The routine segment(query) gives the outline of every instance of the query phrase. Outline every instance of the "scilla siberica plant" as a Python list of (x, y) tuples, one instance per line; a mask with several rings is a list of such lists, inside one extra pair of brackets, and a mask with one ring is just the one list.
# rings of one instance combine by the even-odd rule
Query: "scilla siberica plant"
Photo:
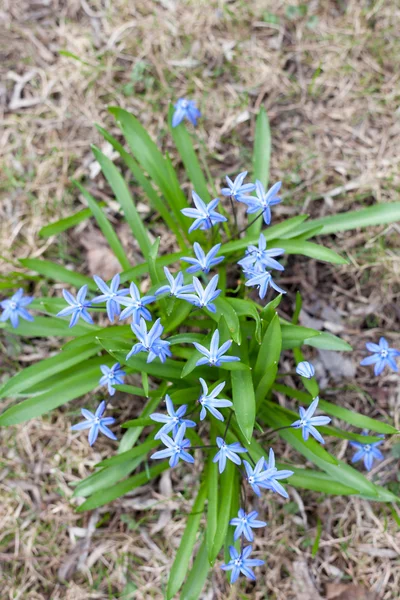
[[(334, 455), (334, 438), (350, 439), (357, 453), (349, 460), (362, 461), (368, 469), (381, 457), (382, 436), (398, 433), (394, 427), (320, 399), (314, 368), (303, 356), (303, 346), (347, 352), (352, 347), (334, 335), (297, 325), (302, 300), (298, 292), (292, 322), (279, 316), (277, 310), (285, 290), (279, 281), (288, 254), (299, 254), (338, 265), (347, 261), (334, 251), (309, 241), (311, 237), (363, 225), (383, 223), (399, 219), (399, 204), (385, 205), (311, 221), (304, 214), (278, 221), (273, 208), (282, 201), (280, 181), (267, 188), (270, 136), (267, 114), (262, 109), (257, 118), (252, 178), (246, 172), (226, 177), (227, 186), (218, 194), (213, 180), (204, 177), (184, 121), (196, 124), (200, 114), (193, 103), (181, 100), (169, 112), (170, 130), (192, 186), (191, 203), (186, 200), (169, 157), (163, 155), (136, 118), (124, 109), (111, 108), (129, 148), (98, 126), (99, 131), (117, 152), (146, 197), (150, 208), (176, 236), (177, 253), (159, 253), (160, 238), (153, 243), (123, 177), (113, 162), (94, 146), (93, 151), (143, 255), (143, 261), (132, 267), (103, 207), (76, 181), (89, 209), (43, 228), (41, 235), (51, 236), (93, 215), (122, 268), (109, 283), (99, 274), (92, 279), (47, 260), (23, 259), (22, 265), (49, 280), (55, 280), (76, 288), (58, 297), (32, 299), (20, 290), (2, 302), (1, 328), (27, 337), (52, 336), (69, 339), (58, 354), (33, 365), (6, 381), (0, 391), (0, 397), (23, 398), (0, 415), (1, 426), (23, 422), (97, 389), (100, 401), (82, 410), (83, 421), (76, 420), (73, 431), (84, 430), (93, 445), (101, 434), (119, 443), (116, 455), (99, 463), (96, 472), (76, 486), (74, 497), (84, 498), (77, 511), (95, 509), (158, 477), (169, 468), (192, 472), (194, 503), (168, 581), (166, 597), (171, 599), (182, 587), (181, 598), (199, 598), (209, 569), (221, 555), (220, 567), (229, 573), (232, 584), (240, 577), (255, 579), (254, 568), (265, 564), (257, 549), (257, 537), (268, 525), (255, 509), (257, 496), (268, 495), (271, 501), (281, 502), (289, 497), (291, 486), (327, 494), (354, 495), (383, 502), (398, 501), (395, 496)], [(387, 366), (395, 371), (398, 353), (382, 338), (379, 344), (366, 344), (373, 355), (363, 360), (362, 365), (374, 364), (377, 376)], [(143, 399), (143, 408), (127, 422), (117, 424), (119, 412), (117, 391)], [(294, 386), (283, 385), (279, 364), (282, 351), (295, 362)], [(295, 450), (289, 465), (274, 449), (278, 435)], [(107, 327), (95, 323), (98, 310), (108, 322)], [(249, 224), (241, 223), (239, 207), (249, 214)], [(142, 277), (150, 275), (150, 288), (143, 291)], [(143, 386), (127, 383), (133, 374)], [(276, 393), (287, 399), (285, 406), (276, 401)], [(191, 555), (195, 560), (188, 575)]]

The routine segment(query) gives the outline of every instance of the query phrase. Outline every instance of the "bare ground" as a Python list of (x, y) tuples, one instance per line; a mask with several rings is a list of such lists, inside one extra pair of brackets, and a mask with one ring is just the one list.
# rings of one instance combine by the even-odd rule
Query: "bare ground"
[[(184, 94), (197, 99), (204, 115), (198, 131), (199, 149), (206, 153), (218, 187), (225, 173), (236, 173), (250, 163), (256, 109), (264, 104), (270, 117), (273, 136), (271, 180), (282, 179), (286, 197), (280, 212), (281, 217), (307, 211), (314, 217), (399, 198), (399, 9), (396, 2), (326, 1), (302, 3), (263, 0), (244, 2), (173, 1), (4, 0), (0, 8), (1, 110), (0, 149), (0, 252), (4, 274), (18, 270), (17, 258), (46, 256), (92, 274), (97, 263), (110, 260), (92, 223), (86, 223), (73, 233), (42, 240), (37, 236), (41, 226), (85, 206), (69, 179), (86, 179), (95, 196), (110, 198), (91, 154), (90, 143), (103, 144), (92, 122), (114, 129), (106, 105), (120, 105), (138, 115), (163, 148), (172, 150), (165, 123), (169, 102)], [(179, 471), (162, 478), (155, 488), (148, 487), (88, 516), (75, 514), (70, 484), (91, 473), (96, 462), (113, 451), (106, 441), (89, 450), (84, 438), (68, 431), (81, 401), (52, 415), (2, 432), (0, 471), (0, 568), (3, 598), (34, 600), (139, 599), (161, 598), (189, 507), (194, 476)], [(399, 509), (353, 499), (321, 498), (309, 492), (300, 495), (292, 490), (289, 504), (268, 496), (261, 508), (269, 524), (255, 547), (266, 562), (255, 587), (243, 582), (238, 589), (229, 586), (216, 567), (203, 598), (298, 600), (397, 600), (399, 596), (400, 558)], [(351, 266), (335, 268), (303, 260), (291, 262), (281, 281), (292, 292), (299, 288), (305, 298), (304, 320), (313, 319), (351, 342), (357, 352), (335, 369), (322, 355), (314, 355), (325, 396), (373, 416), (398, 422), (399, 388), (397, 375), (388, 375), (376, 382), (364, 368), (355, 370), (365, 342), (384, 333), (399, 348), (399, 227), (393, 226), (331, 237), (330, 244), (350, 258)], [(32, 343), (9, 336), (2, 336), (0, 373), (2, 377), (55, 351), (55, 341)], [(370, 476), (400, 492), (397, 477), (398, 454), (391, 452), (394, 440), (386, 441), (386, 459)], [(351, 457), (346, 441), (339, 441), (334, 449), (339, 457)], [(321, 522), (321, 540), (315, 558), (311, 551)], [(127, 399), (118, 394), (113, 402), (129, 410)], [(131, 252), (136, 252), (131, 240), (121, 231)], [(291, 311), (292, 293), (282, 310)], [(274, 442), (277, 451), (289, 453), (285, 446)]]

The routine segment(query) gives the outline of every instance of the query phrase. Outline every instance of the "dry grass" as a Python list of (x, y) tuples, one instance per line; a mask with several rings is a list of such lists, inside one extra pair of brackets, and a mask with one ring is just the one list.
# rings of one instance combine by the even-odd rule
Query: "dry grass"
[[(396, 200), (399, 187), (399, 156), (400, 43), (398, 35), (399, 9), (396, 2), (330, 1), (308, 3), (308, 14), (290, 11), (287, 2), (263, 0), (229, 2), (154, 0), (4, 0), (0, 12), (0, 52), (3, 75), (0, 85), (0, 194), (0, 253), (4, 258), (2, 270), (9, 272), (17, 258), (46, 255), (89, 272), (93, 271), (90, 249), (97, 235), (90, 223), (80, 227), (78, 236), (63, 235), (45, 241), (38, 238), (39, 227), (84, 206), (68, 180), (85, 178), (98, 198), (109, 193), (95, 170), (89, 144), (102, 144), (92, 122), (115, 128), (105, 108), (110, 104), (121, 105), (140, 117), (164, 149), (173, 149), (164, 125), (169, 101), (184, 94), (197, 98), (204, 115), (199, 130), (218, 186), (224, 173), (235, 173), (250, 161), (255, 112), (261, 104), (267, 108), (273, 132), (272, 179), (283, 179), (286, 195), (281, 216), (309, 212), (315, 217), (359, 206)], [(161, 599), (167, 575), (190, 502), (191, 475), (164, 477), (155, 488), (146, 488), (90, 515), (75, 515), (70, 484), (91, 473), (96, 461), (110, 452), (110, 445), (100, 443), (94, 451), (69, 431), (71, 413), (59, 409), (49, 417), (2, 432), (0, 531), (1, 598), (26, 600)], [(364, 586), (382, 600), (398, 600), (400, 583), (400, 535), (388, 508), (355, 499), (328, 498), (293, 493), (289, 505), (270, 498), (262, 508), (270, 525), (257, 543), (257, 553), (268, 561), (255, 588), (244, 583), (238, 591), (231, 590), (216, 568), (203, 598), (302, 600), (334, 598), (325, 584), (350, 581)], [(305, 297), (304, 319), (320, 319), (326, 328), (350, 340), (358, 351), (383, 331), (399, 331), (399, 292), (398, 227), (333, 237), (331, 243), (349, 256), (352, 266), (338, 269), (299, 260), (291, 264), (283, 280), (289, 289), (300, 289)], [(329, 369), (321, 356), (315, 356), (327, 393), (356, 409), (398, 422), (398, 378), (392, 375), (371, 383), (368, 373), (357, 372), (357, 385)], [(56, 348), (6, 339), (1, 345), (9, 351), (0, 373), (26, 365)], [(371, 476), (395, 484), (395, 457), (390, 456)], [(310, 556), (319, 517), (323, 525), (320, 547), (315, 559)], [(339, 456), (350, 455), (341, 441), (335, 449)], [(62, 48), (79, 57), (80, 61), (58, 54)], [(87, 235), (90, 241), (83, 247), (76, 241)], [(399, 347), (399, 335), (387, 335)]]

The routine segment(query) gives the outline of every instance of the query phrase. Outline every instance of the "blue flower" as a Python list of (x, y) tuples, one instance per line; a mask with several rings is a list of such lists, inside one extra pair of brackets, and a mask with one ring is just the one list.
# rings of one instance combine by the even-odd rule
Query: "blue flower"
[(197, 277), (193, 277), (193, 283), (196, 294), (184, 294), (180, 297), (199, 308), (205, 308), (211, 312), (216, 314), (216, 308), (213, 302), (221, 293), (222, 290), (216, 290), (218, 283), (219, 276), (215, 275), (204, 289), (201, 283)]
[(278, 494), (287, 499), (289, 497), (286, 491), (283, 487), (278, 480), (282, 479), (286, 479), (293, 475), (293, 471), (289, 470), (284, 470), (278, 471), (275, 465), (275, 457), (274, 452), (271, 447), (269, 451), (269, 455), (268, 462), (264, 459), (265, 476), (264, 480), (259, 483), (259, 486), (263, 488), (268, 489)]
[(196, 229), (207, 230), (217, 223), (227, 221), (226, 217), (221, 215), (214, 210), (217, 206), (219, 202), (219, 198), (215, 198), (206, 205), (196, 192), (192, 190), (192, 197), (196, 208), (185, 208), (180, 211), (186, 216), (195, 220), (189, 229), (189, 233)]
[(224, 417), (218, 409), (232, 406), (232, 401), (225, 399), (215, 399), (225, 386), (226, 382), (223, 382), (216, 386), (209, 394), (208, 387), (204, 379), (200, 378), (200, 382), (202, 386), (203, 390), (203, 394), (199, 397), (199, 402), (202, 406), (200, 414), (200, 421), (205, 419), (207, 410), (217, 419), (224, 422)]
[(266, 272), (260, 273), (255, 272), (248, 274), (251, 276), (245, 284), (247, 286), (254, 286), (258, 287), (259, 293), (260, 298), (263, 299), (268, 291), (269, 285), (279, 293), (283, 294), (287, 293), (281, 288), (273, 281), (271, 273), (268, 271), (264, 271)]
[(160, 287), (155, 293), (156, 296), (168, 292), (170, 296), (174, 296), (180, 298), (183, 294), (188, 293), (194, 292), (194, 287), (192, 284), (184, 285), (184, 280), (182, 272), (178, 272), (175, 279), (167, 267), (164, 267), (164, 272), (169, 283), (169, 285), (165, 285)]
[(227, 445), (224, 439), (218, 436), (216, 439), (217, 444), (220, 449), (217, 453), (213, 459), (213, 463), (219, 462), (219, 473), (221, 473), (225, 470), (227, 458), (233, 462), (238, 465), (242, 464), (239, 456), (236, 455), (239, 453), (246, 453), (248, 450), (242, 447), (239, 442), (235, 442), (231, 444)]
[(24, 296), (23, 290), (21, 287), (11, 298), (1, 301), (0, 305), (3, 310), (0, 320), (3, 322), (9, 320), (14, 328), (18, 327), (19, 321), (19, 317), (21, 317), (25, 320), (30, 321), (34, 321), (33, 316), (24, 308), (28, 305), (35, 299), (30, 296)]
[(260, 488), (265, 480), (272, 472), (266, 471), (265, 460), (262, 456), (258, 461), (254, 468), (247, 461), (243, 460), (243, 463), (245, 467), (247, 476), (246, 478), (249, 484), (258, 497), (261, 495)]
[(75, 299), (69, 291), (63, 290), (63, 294), (64, 298), (70, 306), (58, 312), (56, 316), (62, 317), (63, 316), (71, 315), (69, 327), (75, 326), (80, 317), (89, 324), (93, 324), (93, 320), (92, 318), (86, 309), (92, 305), (92, 302), (85, 300), (88, 288), (88, 286), (84, 284), (79, 290)]
[(115, 394), (115, 390), (113, 386), (114, 385), (124, 384), (124, 379), (123, 379), (126, 374), (127, 373), (120, 368), (120, 363), (116, 363), (110, 368), (105, 365), (101, 365), (100, 368), (103, 374), (99, 382), (100, 385), (107, 385), (109, 394), (112, 396)]
[(250, 542), (254, 541), (254, 536), (251, 528), (260, 528), (265, 526), (268, 524), (266, 522), (257, 520), (258, 512), (254, 511), (247, 514), (245, 512), (241, 507), (238, 512), (238, 517), (231, 519), (230, 524), (236, 527), (234, 534), (234, 540), (236, 541), (242, 534)]
[[(384, 440), (382, 440), (372, 443), (368, 443), (364, 444), (359, 442), (351, 441), (349, 444), (357, 450), (352, 459), (353, 463), (363, 459), (365, 467), (369, 472), (373, 465), (374, 460), (383, 460), (384, 458), (383, 454), (377, 447), (382, 444)], [(363, 431), (362, 435), (367, 435), (367, 431)]]
[(267, 250), (267, 244), (266, 239), (263, 233), (261, 233), (259, 238), (258, 247), (253, 245), (248, 245), (246, 252), (246, 256), (238, 262), (245, 270), (249, 270), (253, 267), (256, 271), (263, 272), (265, 268), (268, 268), (283, 271), (284, 267), (272, 257), (275, 257), (284, 254), (284, 249), (278, 248)]
[(310, 362), (306, 361), (302, 361), (297, 364), (296, 371), (297, 374), (308, 379), (310, 379), (314, 376), (315, 372), (315, 370), (313, 366)]
[(291, 426), (296, 429), (301, 428), (302, 430), (302, 436), (305, 441), (307, 441), (310, 434), (318, 441), (322, 444), (326, 443), (316, 428), (317, 426), (321, 426), (329, 424), (332, 418), (325, 416), (312, 416), (318, 407), (319, 397), (317, 396), (306, 410), (301, 406), (299, 410), (300, 416), (300, 420), (295, 421)]
[(368, 351), (373, 353), (372, 355), (365, 358), (359, 364), (363, 366), (374, 364), (374, 372), (375, 376), (379, 376), (384, 370), (386, 366), (387, 366), (397, 373), (398, 369), (395, 358), (400, 356), (400, 351), (389, 347), (387, 340), (383, 337), (381, 337), (378, 344), (368, 342), (366, 345)]
[(193, 265), (185, 270), (189, 273), (194, 273), (201, 270), (205, 273), (209, 273), (210, 269), (212, 268), (224, 260), (225, 257), (223, 256), (216, 258), (215, 257), (221, 247), (220, 243), (216, 244), (206, 255), (200, 245), (196, 241), (193, 246), (196, 258), (188, 257), (182, 257), (181, 260), (192, 264)]
[(172, 118), (172, 127), (177, 127), (186, 117), (195, 127), (197, 124), (197, 120), (201, 115), (200, 111), (196, 108), (196, 102), (192, 100), (188, 100), (184, 98), (179, 98), (175, 105), (174, 104), (175, 111)]
[(106, 308), (109, 320), (113, 322), (116, 316), (120, 315), (121, 310), (116, 298), (129, 294), (129, 290), (127, 289), (118, 290), (120, 283), (120, 275), (116, 274), (113, 278), (109, 287), (99, 276), (95, 275), (93, 278), (98, 287), (103, 293), (100, 295), (92, 299), (92, 303), (96, 304), (106, 302)]
[(166, 435), (162, 434), (161, 439), (162, 443), (168, 448), (158, 451), (151, 456), (152, 459), (159, 459), (170, 458), (169, 463), (171, 467), (175, 467), (178, 463), (180, 459), (190, 463), (194, 463), (194, 458), (185, 450), (191, 446), (190, 440), (184, 438), (186, 426), (183, 422), (180, 426), (176, 434), (173, 439)]
[(241, 173), (237, 176), (233, 182), (227, 175), (226, 180), (228, 188), (222, 188), (221, 193), (225, 196), (230, 197), (236, 200), (240, 201), (242, 197), (251, 192), (255, 190), (256, 187), (254, 183), (243, 184), (244, 179), (247, 175), (247, 171)]
[(200, 344), (193, 341), (193, 343), (197, 350), (204, 356), (196, 362), (196, 366), (199, 366), (207, 364), (211, 366), (220, 366), (222, 363), (240, 361), (240, 357), (230, 356), (224, 356), (229, 349), (233, 340), (229, 340), (219, 347), (219, 341), (220, 337), (218, 329), (216, 329), (212, 337), (209, 350)]
[(196, 422), (183, 418), (187, 409), (186, 405), (181, 406), (175, 411), (170, 395), (166, 394), (165, 400), (167, 407), (167, 415), (159, 413), (154, 413), (149, 416), (154, 422), (164, 423), (163, 427), (155, 434), (155, 439), (160, 439), (162, 435), (166, 435), (172, 431), (172, 432), (175, 437), (179, 429), (180, 425), (184, 424), (188, 427), (196, 427)]
[(140, 296), (140, 292), (136, 284), (132, 282), (129, 289), (130, 298), (119, 297), (115, 298), (118, 303), (122, 304), (127, 307), (120, 314), (119, 320), (122, 320), (132, 315), (132, 323), (139, 324), (140, 319), (143, 318), (150, 321), (152, 318), (150, 311), (145, 306), (145, 305), (155, 301), (157, 297), (153, 296)]
[(239, 553), (234, 546), (230, 546), (229, 548), (231, 560), (226, 564), (222, 565), (221, 568), (226, 571), (232, 570), (230, 583), (235, 583), (241, 573), (253, 581), (257, 580), (251, 567), (260, 566), (264, 565), (264, 561), (259, 559), (250, 559), (249, 557), (252, 551), (252, 546), (247, 546)]
[(103, 400), (99, 405), (94, 415), (90, 410), (82, 408), (81, 413), (86, 420), (71, 427), (71, 430), (77, 431), (80, 430), (89, 429), (89, 433), (88, 438), (90, 446), (92, 446), (98, 437), (99, 432), (101, 432), (109, 438), (113, 440), (117, 439), (113, 432), (107, 427), (115, 422), (114, 417), (102, 417), (106, 408), (106, 402)]
[(167, 356), (172, 356), (169, 347), (169, 342), (160, 339), (164, 329), (160, 322), (160, 318), (154, 323), (149, 332), (147, 332), (147, 326), (145, 321), (142, 317), (139, 325), (134, 323), (130, 324), (133, 331), (139, 340), (139, 342), (134, 345), (126, 357), (127, 361), (131, 356), (141, 352), (148, 352), (147, 364), (151, 362), (157, 357), (159, 358), (161, 362), (165, 362)]
[(272, 186), (268, 192), (266, 192), (262, 183), (258, 180), (256, 180), (256, 192), (257, 196), (255, 197), (240, 198), (241, 201), (248, 205), (247, 213), (252, 214), (261, 210), (263, 215), (264, 222), (269, 225), (271, 221), (271, 212), (270, 207), (275, 205), (281, 202), (281, 199), (277, 195), (281, 187), (281, 182), (278, 182)]

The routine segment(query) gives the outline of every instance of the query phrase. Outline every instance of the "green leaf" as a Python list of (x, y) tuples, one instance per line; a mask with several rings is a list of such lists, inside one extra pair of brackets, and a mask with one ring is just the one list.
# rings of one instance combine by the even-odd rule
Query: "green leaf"
[(257, 341), (261, 342), (261, 320), (256, 307), (255, 303), (249, 300), (238, 299), (236, 298), (226, 297), (225, 299), (232, 307), (236, 313), (238, 317), (249, 317), (253, 319), (256, 323), (256, 330), (255, 332)]
[(287, 465), (279, 463), (278, 468), (281, 469), (289, 469), (294, 471), (294, 475), (288, 480), (290, 484), (297, 488), (311, 490), (332, 495), (346, 495), (346, 496), (358, 494), (358, 490), (335, 480), (327, 474), (313, 470), (293, 467), (293, 465)]
[[(58, 220), (43, 227), (39, 231), (39, 236), (46, 238), (51, 236), (56, 235), (73, 227), (84, 221), (89, 218), (92, 214), (91, 208), (85, 208), (73, 214), (68, 217)], [(105, 202), (99, 202), (98, 206), (100, 207), (105, 206)]]
[(222, 315), (224, 317), (228, 327), (230, 333), (233, 339), (237, 344), (241, 344), (241, 337), (240, 324), (239, 319), (234, 309), (230, 303), (224, 298), (220, 296), (214, 302), (217, 309), (216, 315), (210, 313), (211, 317), (215, 316), (217, 321), (219, 321)]
[(103, 173), (112, 189), (116, 198), (120, 205), (124, 213), (125, 218), (133, 234), (139, 245), (144, 257), (147, 259), (151, 246), (151, 244), (146, 229), (138, 213), (135, 205), (126, 183), (122, 176), (112, 161), (101, 152), (97, 147), (93, 145), (92, 150), (95, 157), (99, 163)]
[(305, 343), (305, 340), (309, 340), (315, 336), (318, 336), (322, 333), (313, 329), (291, 324), (281, 320), (282, 344), (283, 349), (290, 349), (294, 348), (299, 347)]
[(171, 600), (178, 591), (185, 579), (189, 564), (190, 558), (192, 554), (204, 507), (205, 501), (207, 494), (207, 485), (205, 481), (201, 485), (191, 512), (188, 516), (187, 523), (181, 542), (171, 569), (167, 587), (167, 600)]
[(147, 439), (144, 443), (138, 445), (131, 449), (104, 460), (97, 464), (96, 467), (109, 467), (122, 464), (134, 458), (146, 455), (149, 451), (155, 448), (160, 445), (160, 441), (155, 439), (152, 437)]
[(235, 466), (231, 461), (228, 461), (224, 471), (220, 477), (220, 490), (218, 504), (219, 505), (217, 526), (211, 555), (209, 555), (210, 562), (214, 562), (219, 553), (219, 552), (223, 545), (226, 537), (230, 518), (230, 511), (233, 492), (235, 488), (234, 481), (237, 474)]
[[(254, 180), (260, 180), (264, 187), (267, 188), (269, 179), (269, 170), (271, 150), (271, 134), (269, 122), (265, 109), (261, 107), (257, 117), (256, 124), (254, 145), (253, 158), (253, 173)], [(250, 235), (259, 235), (262, 225), (262, 219), (260, 218), (250, 226), (248, 231)], [(249, 216), (252, 221), (254, 218), (254, 214)]]
[[(231, 371), (232, 395), (232, 399), (237, 422), (246, 439), (250, 444), (254, 426), (256, 411), (256, 406), (252, 375), (250, 370), (246, 371)], [(247, 340), (244, 336), (243, 342), (239, 349), (239, 355), (243, 363), (248, 363), (248, 355)]]
[(184, 165), (186, 171), (195, 191), (196, 191), (205, 203), (209, 203), (211, 199), (207, 186), (207, 183), (193, 147), (191, 138), (183, 122), (176, 127), (172, 127), (172, 118), (174, 110), (172, 105), (170, 103), (168, 119), (169, 129)]
[(334, 335), (330, 333), (326, 332), (320, 332), (318, 336), (313, 336), (312, 338), (308, 338), (304, 340), (304, 344), (312, 346), (318, 348), (327, 350), (338, 351), (351, 351), (352, 347), (348, 343)]
[(43, 317), (37, 316), (33, 322), (24, 321), (20, 321), (19, 326), (15, 329), (10, 325), (0, 321), (0, 329), (4, 329), (8, 332), (26, 337), (49, 337), (53, 336), (62, 337), (69, 337), (72, 335), (82, 335), (92, 330), (100, 330), (100, 328), (81, 322), (73, 327), (73, 332), (69, 326), (69, 321), (62, 319), (64, 318)]
[(75, 349), (68, 351), (63, 351), (56, 355), (41, 361), (24, 369), (8, 380), (0, 389), (0, 398), (7, 397), (14, 397), (19, 393), (26, 390), (39, 383), (51, 376), (59, 373), (79, 363), (82, 363), (95, 354), (100, 350), (92, 345), (85, 345), (78, 353)]
[(342, 257), (329, 248), (311, 242), (293, 239), (291, 240), (280, 240), (276, 242), (279, 243), (279, 247), (284, 249), (286, 254), (299, 254), (322, 261), (334, 264), (348, 264), (348, 260)]
[(122, 269), (129, 269), (131, 266), (120, 241), (111, 224), (96, 201), (84, 187), (79, 182), (72, 180), (75, 186), (77, 186), (88, 203), (91, 212), (95, 218), (99, 227), (102, 232), (115, 256), (119, 262)]
[[(211, 564), (212, 562), (212, 552), (217, 525), (218, 515), (218, 464), (213, 461), (213, 453), (209, 453), (206, 475), (207, 479), (208, 499), (206, 533), (206, 542), (208, 559)], [(210, 436), (211, 443), (215, 443), (215, 427), (212, 422), (212, 428)]]
[(26, 259), (20, 259), (19, 262), (26, 268), (36, 272), (51, 280), (70, 284), (78, 288), (86, 284), (90, 290), (96, 291), (97, 287), (92, 278), (77, 273), (50, 261), (39, 259), (30, 258)]
[(136, 469), (141, 462), (143, 457), (138, 457), (125, 462), (119, 465), (115, 465), (111, 468), (103, 468), (92, 474), (90, 476), (79, 482), (74, 491), (73, 497), (87, 497), (99, 491), (112, 489), (116, 483)]
[[(279, 295), (269, 302), (267, 304), (262, 310), (260, 316), (263, 320), (269, 323), (275, 314), (276, 310), (280, 303), (282, 299), (282, 294), (279, 294)], [(282, 335), (283, 337), (283, 333), (282, 331)]]
[(205, 584), (210, 567), (207, 556), (207, 549), (206, 542), (203, 541), (199, 549), (191, 569), (182, 589), (180, 596), (180, 600), (198, 600)]
[(126, 480), (120, 482), (108, 489), (102, 489), (95, 493), (77, 508), (77, 512), (82, 512), (95, 509), (106, 504), (147, 483), (169, 468), (169, 464), (166, 460), (165, 462), (155, 464), (147, 470), (134, 475)]
[[(390, 425), (361, 414), (355, 411), (347, 409), (319, 398), (319, 406), (320, 410), (329, 415), (337, 418), (361, 429), (367, 429), (382, 434), (386, 434), (390, 435), (399, 433), (396, 428)], [(291, 398), (295, 398), (303, 404), (310, 405), (313, 399), (309, 394), (281, 384), (274, 384), (273, 389)]]
[(264, 335), (262, 343), (259, 349), (253, 375), (256, 387), (264, 375), (266, 371), (271, 365), (278, 364), (282, 345), (282, 338), (280, 324), (278, 315), (276, 314), (271, 321)]
[(97, 387), (101, 373), (100, 368), (100, 364), (112, 365), (112, 360), (108, 357), (96, 357), (82, 363), (74, 369), (74, 374), (68, 375), (68, 382), (62, 379), (51, 387), (51, 389), (9, 408), (0, 415), (0, 426), (7, 426), (17, 424), (39, 416), (69, 401), (85, 394)]

